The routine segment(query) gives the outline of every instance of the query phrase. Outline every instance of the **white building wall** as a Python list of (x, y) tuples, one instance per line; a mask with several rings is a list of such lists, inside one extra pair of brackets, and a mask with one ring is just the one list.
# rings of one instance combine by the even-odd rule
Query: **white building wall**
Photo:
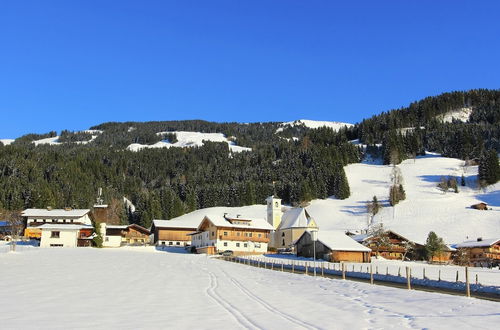
[(27, 221), (27, 225), (28, 227), (32, 226), (33, 223), (40, 224), (44, 224), (43, 220), (45, 220), (47, 224), (58, 223), (64, 223), (68, 224), (75, 223), (80, 223), (88, 225), (92, 225), (91, 219), (90, 218), (88, 214), (84, 216), (79, 218), (54, 217), (49, 218), (37, 217), (28, 217)]
[(267, 253), (268, 244), (266, 243), (247, 241), (239, 241), (221, 240), (216, 241), (216, 249), (220, 251), (229, 250), (238, 252), (261, 253)]
[[(41, 239), (40, 243), (40, 247), (44, 248), (45, 247), (51, 247), (52, 244), (61, 244), (65, 247), (77, 247), (77, 242), (78, 234), (79, 230), (71, 230), (49, 229), (42, 229)], [(59, 231), (59, 238), (52, 238), (51, 235), (52, 231)]]
[(103, 237), (103, 247), (119, 247), (121, 246), (122, 238), (121, 236), (117, 236), (107, 235)]

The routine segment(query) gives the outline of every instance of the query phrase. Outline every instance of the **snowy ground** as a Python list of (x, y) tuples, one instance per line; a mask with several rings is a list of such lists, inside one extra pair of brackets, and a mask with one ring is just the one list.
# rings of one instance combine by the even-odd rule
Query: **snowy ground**
[(0, 254), (2, 277), (0, 284), (0, 323), (4, 329), (57, 329), (80, 328), (107, 329), (146, 329), (160, 328), (235, 329), (239, 328), (286, 329), (359, 329), (390, 328), (394, 329), (451, 328), (491, 329), (497, 327), (500, 316), (498, 303), (454, 296), (397, 289), (347, 281), (316, 278), (255, 268), (208, 258), (203, 255), (191, 255), (156, 251), (151, 248), (103, 249), (80, 248), (76, 249), (34, 249), (28, 252)]

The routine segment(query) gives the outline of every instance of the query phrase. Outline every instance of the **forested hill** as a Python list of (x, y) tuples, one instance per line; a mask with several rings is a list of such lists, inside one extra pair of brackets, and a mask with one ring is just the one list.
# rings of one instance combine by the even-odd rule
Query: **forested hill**
[[(276, 122), (243, 124), (239, 123), (216, 123), (199, 120), (146, 122), (104, 123), (79, 132), (65, 131), (26, 135), (5, 146), (0, 143), (0, 209), (19, 210), (30, 207), (90, 207), (95, 200), (97, 188), (102, 187), (107, 202), (113, 204), (121, 221), (139, 223), (147, 227), (153, 218), (168, 219), (196, 209), (214, 206), (238, 206), (260, 203), (270, 194), (278, 194), (286, 203), (295, 204), (332, 195), (341, 199), (349, 196), (350, 190), (343, 168), (346, 164), (359, 162), (366, 152), (382, 156), (386, 163), (395, 163), (428, 150), (463, 159), (481, 158), (488, 149), (499, 150), (500, 90), (472, 90), (465, 92), (447, 93), (416, 102), (403, 109), (393, 110), (362, 121), (358, 124), (337, 130), (326, 128), (312, 129), (301, 123), (285, 124)], [(203, 141), (193, 142), (179, 141), (180, 145), (175, 144), (182, 134), (197, 131)], [(123, 203), (124, 196), (137, 207), (133, 214)], [(208, 133), (219, 133), (221, 139), (211, 142)], [(363, 148), (351, 142), (357, 139), (369, 147)], [(129, 149), (134, 144), (145, 148)], [(162, 148), (149, 148), (156, 144)]]

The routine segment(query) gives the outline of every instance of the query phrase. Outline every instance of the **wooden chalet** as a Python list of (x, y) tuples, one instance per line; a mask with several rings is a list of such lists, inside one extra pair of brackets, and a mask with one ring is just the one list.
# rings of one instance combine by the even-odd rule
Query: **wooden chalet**
[(191, 236), (188, 234), (195, 232), (201, 221), (199, 220), (193, 221), (189, 219), (185, 220), (178, 220), (175, 219), (171, 220), (153, 220), (151, 229), (151, 233), (153, 236), (153, 243), (158, 246), (164, 247), (168, 246), (183, 247), (191, 245)]
[(314, 246), (315, 244), (316, 259), (321, 259), (333, 262), (357, 262), (359, 263), (370, 262), (371, 249), (358, 243), (342, 231), (335, 231), (327, 232), (317, 231), (317, 242), (313, 242), (311, 232), (305, 231), (295, 243), (295, 249), (298, 257), (299, 256), (311, 258), (314, 254)]
[(102, 222), (100, 225), (101, 230), (101, 234), (103, 237), (103, 247), (119, 247), (125, 245), (144, 245), (148, 243), (149, 239), (150, 231), (142, 226), (136, 224), (124, 225), (108, 225)]
[[(387, 230), (386, 233), (389, 241), (389, 245), (382, 246), (378, 246), (377, 242), (377, 238), (366, 234), (362, 235), (352, 236), (355, 240), (370, 248), (372, 257), (378, 255), (386, 259), (393, 260), (403, 260), (403, 257), (410, 260), (424, 259), (424, 245), (408, 239), (397, 233), (391, 230)], [(409, 251), (407, 251), (407, 244), (412, 242), (413, 248)]]
[(267, 252), (270, 239), (270, 232), (275, 228), (263, 219), (255, 219), (238, 216), (234, 217), (226, 215), (209, 215), (205, 216), (198, 227), (195, 232), (190, 234), (192, 244), (196, 249), (198, 253), (203, 253), (212, 254), (228, 250), (236, 254), (262, 254)]
[(475, 204), (471, 206), (471, 208), (479, 210), (488, 210), (488, 204), (484, 203), (485, 202), (481, 202), (476, 204)]
[(500, 238), (496, 238), (488, 239), (477, 238), (476, 240), (472, 240), (466, 241), (456, 245), (456, 248), (463, 250), (467, 252), (468, 258), (468, 263), (472, 266), (481, 267), (485, 267), (500, 266)]

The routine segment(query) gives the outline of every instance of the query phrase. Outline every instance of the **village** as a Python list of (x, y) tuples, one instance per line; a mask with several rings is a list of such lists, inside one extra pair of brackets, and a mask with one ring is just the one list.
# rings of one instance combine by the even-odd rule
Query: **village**
[[(370, 263), (373, 258), (385, 260), (412, 261), (425, 261), (435, 264), (454, 264), (462, 266), (497, 268), (500, 262), (500, 237), (488, 237), (458, 242), (441, 242), (432, 252), (427, 241), (413, 241), (393, 230), (378, 226), (371, 230), (322, 231), (309, 213), (307, 207), (294, 207), (282, 206), (281, 199), (270, 195), (266, 200), (267, 219), (250, 217), (241, 214), (220, 214), (213, 212), (192, 219), (153, 220), (151, 228), (145, 228), (136, 224), (120, 225), (107, 223), (108, 205), (98, 203), (91, 209), (53, 209), (49, 207), (45, 209), (27, 209), (22, 212), (22, 225), (15, 228), (7, 221), (0, 222), (0, 238), (11, 240), (19, 234), (22, 241), (28, 241), (41, 248), (74, 248), (95, 246), (95, 238), (100, 235), (103, 248), (119, 248), (125, 246), (141, 246), (152, 245), (159, 249), (168, 248), (184, 249), (191, 253), (212, 255), (239, 256), (274, 254), (291, 255), (336, 263)], [(13, 250), (15, 245), (11, 242)]]

